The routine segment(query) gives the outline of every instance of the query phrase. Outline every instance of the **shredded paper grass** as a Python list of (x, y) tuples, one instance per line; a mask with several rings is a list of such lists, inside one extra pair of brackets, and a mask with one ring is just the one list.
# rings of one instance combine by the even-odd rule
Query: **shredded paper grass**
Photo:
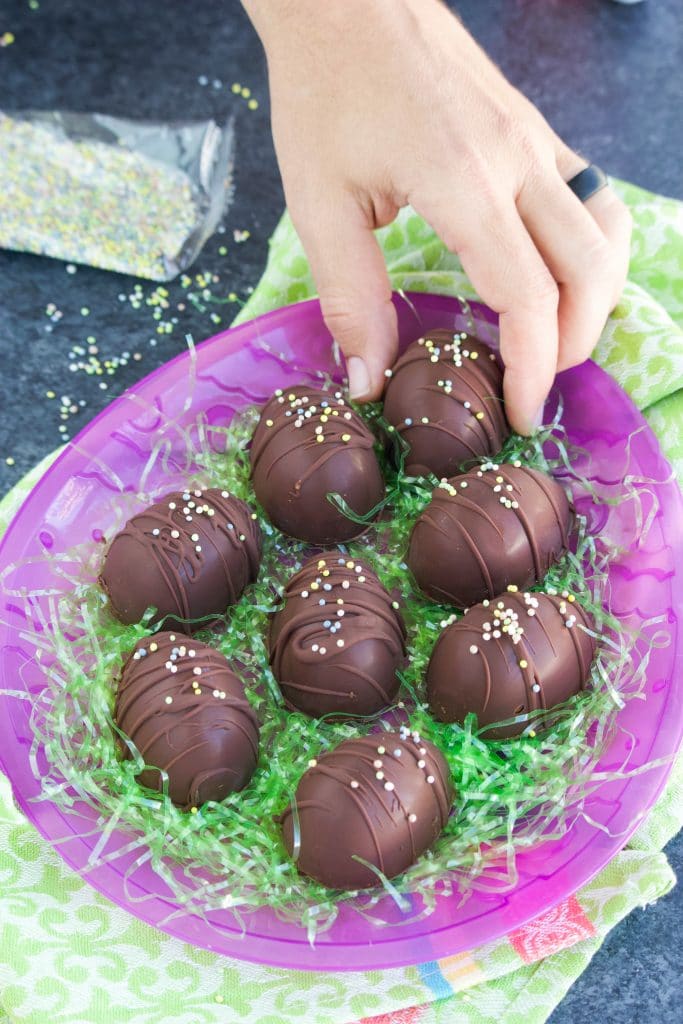
[[(128, 855), (131, 876), (140, 864), (150, 863), (171, 891), (179, 910), (205, 915), (227, 907), (242, 921), (252, 909), (268, 906), (282, 919), (305, 926), (312, 941), (334, 921), (342, 903), (381, 923), (383, 901), (390, 898), (410, 916), (429, 914), (439, 894), (515, 886), (517, 853), (564, 833), (581, 813), (584, 797), (608, 777), (594, 770), (617, 729), (616, 712), (626, 701), (641, 699), (648, 654), (661, 639), (656, 631), (627, 636), (606, 610), (607, 564), (613, 555), (578, 517), (575, 546), (536, 589), (569, 590), (592, 614), (600, 646), (589, 689), (556, 710), (550, 727), (535, 729), (531, 718), (520, 738), (494, 742), (478, 731), (472, 715), (463, 727), (434, 722), (424, 703), (424, 674), (434, 643), (454, 610), (423, 599), (412, 586), (404, 559), (410, 527), (431, 496), (432, 482), (408, 478), (383, 455), (388, 498), (376, 524), (344, 550), (370, 561), (386, 588), (400, 599), (408, 629), (409, 658), (396, 705), (381, 717), (339, 723), (314, 719), (286, 710), (268, 664), (267, 623), (289, 576), (313, 550), (278, 533), (258, 510), (265, 539), (260, 578), (226, 615), (223, 629), (197, 635), (218, 647), (242, 676), (261, 723), (260, 759), (252, 780), (244, 791), (186, 813), (135, 782), (143, 763), (129, 740), (130, 759), (120, 757), (112, 715), (117, 677), (124, 657), (137, 639), (153, 632), (145, 623), (126, 627), (114, 620), (96, 583), (104, 546), (93, 542), (51, 558), (53, 572), (65, 578), (67, 592), (23, 594), (37, 627), (27, 635), (46, 676), (46, 687), (32, 707), (34, 772), (42, 778), (42, 798), (78, 812), (84, 804), (96, 812), (96, 822), (83, 818), (83, 833), (98, 835), (90, 866)], [(351, 736), (397, 727), (405, 723), (441, 747), (452, 772), (457, 794), (449, 822), (435, 846), (402, 876), (367, 893), (336, 893), (298, 874), (283, 845), (276, 818), (291, 799), (308, 760)], [(192, 464), (185, 486), (223, 486), (257, 507), (249, 481), (247, 446), (256, 420), (255, 410), (246, 410), (227, 428), (210, 427), (200, 419), (186, 431)], [(572, 450), (566, 445), (559, 415), (531, 440), (512, 436), (497, 462), (516, 460), (558, 473), (575, 494), (588, 492), (588, 483), (571, 476)], [(163, 438), (141, 474), (141, 496), (146, 502), (166, 492), (142, 492), (152, 463), (163, 465), (167, 445)], [(385, 429), (378, 406), (361, 410), (377, 433)], [(609, 776), (625, 777), (628, 763)]]

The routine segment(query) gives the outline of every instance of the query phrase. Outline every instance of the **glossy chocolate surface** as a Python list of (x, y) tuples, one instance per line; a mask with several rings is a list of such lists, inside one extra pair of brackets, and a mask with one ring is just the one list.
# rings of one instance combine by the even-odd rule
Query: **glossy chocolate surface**
[(360, 416), (348, 404), (340, 390), (324, 391), (300, 385), (284, 391), (278, 391), (264, 408), (253, 437), (250, 454), (253, 485), (256, 496), (273, 524), (289, 536), (320, 545), (339, 543), (357, 536), (368, 527), (351, 519), (327, 498), (328, 494), (338, 493), (356, 515), (363, 516), (372, 510), (383, 498), (385, 489), (374, 448), (375, 438)]
[(453, 476), (476, 457), (497, 455), (510, 433), (503, 407), (503, 372), (497, 357), (490, 347), (466, 333), (439, 329), (432, 331), (409, 346), (394, 366), (384, 395), (384, 416), (410, 448), (404, 462), (405, 471), (412, 476), (426, 475), (431, 472), (439, 478)]
[(524, 590), (541, 580), (566, 549), (572, 522), (570, 506), (563, 488), (550, 476), (520, 464), (487, 464), (444, 482), (434, 489), (431, 501), (418, 518), (411, 534), (407, 562), (420, 589), (432, 599), (465, 608), (505, 592), (510, 584)]
[(310, 715), (372, 715), (392, 704), (399, 686), (396, 672), (405, 657), (405, 630), (399, 607), (364, 560), (351, 558), (336, 549), (311, 558), (289, 582), (284, 593), (284, 606), (273, 615), (270, 631), (270, 654), (271, 664), (288, 706)]
[[(168, 627), (193, 631), (209, 624), (212, 616), (220, 615), (240, 598), (246, 586), (257, 578), (261, 555), (261, 532), (254, 514), (244, 502), (223, 490), (212, 488), (173, 493), (132, 517), (112, 541), (106, 554), (99, 581), (109, 598), (113, 615), (124, 623), (139, 622), (148, 606), (158, 609), (153, 621)], [(201, 620), (194, 624), (185, 620)]]
[(288, 851), (295, 859), (298, 870), (331, 888), (356, 890), (381, 884), (377, 874), (365, 864), (352, 858), (355, 854), (391, 878), (406, 870), (436, 839), (446, 823), (454, 797), (454, 791), (446, 761), (437, 747), (404, 729), (400, 732), (382, 732), (361, 738), (344, 740), (337, 748), (314, 759), (300, 780), (296, 793), (296, 820), (290, 805), (282, 816), (283, 838)]
[[(161, 768), (168, 773), (170, 799), (180, 807), (198, 806), (207, 801), (220, 801), (233, 792), (243, 789), (253, 774), (258, 758), (259, 729), (256, 714), (245, 696), (243, 684), (222, 654), (211, 647), (180, 633), (162, 632), (139, 641), (122, 668), (116, 698), (114, 716), (117, 725), (134, 744), (149, 767), (139, 775), (139, 783), (153, 789), (162, 791)], [(122, 743), (123, 753), (129, 753), (127, 746)]]
[[(549, 710), (585, 688), (596, 649), (596, 642), (582, 627), (592, 628), (591, 619), (570, 594), (516, 593), (505, 594), (491, 601), (471, 607), (464, 616), (447, 627), (436, 643), (427, 671), (427, 692), (431, 713), (440, 721), (462, 723), (469, 712), (475, 713), (480, 727), (539, 710)], [(497, 729), (487, 729), (484, 736), (493, 739), (518, 735), (530, 724), (523, 720)], [(540, 729), (543, 725), (542, 716), (535, 716), (531, 728)]]

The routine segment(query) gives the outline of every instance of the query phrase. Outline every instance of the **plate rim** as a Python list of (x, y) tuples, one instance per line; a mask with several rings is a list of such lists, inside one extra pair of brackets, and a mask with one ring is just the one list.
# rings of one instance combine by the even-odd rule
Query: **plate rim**
[[(57, 844), (44, 827), (44, 820), (33, 813), (33, 808), (16, 787), (0, 750), (0, 766), (10, 783), (14, 797), (24, 814), (57, 854), (85, 881), (115, 904), (149, 925), (172, 935), (182, 941), (187, 941), (227, 956), (275, 967), (327, 971), (352, 971), (362, 969), (388, 969), (421, 963), (451, 955), (444, 950), (424, 949), (430, 956), (428, 960), (416, 960), (414, 954), (389, 955), (389, 949), (416, 941), (400, 937), (373, 944), (372, 936), (366, 944), (336, 942), (332, 945), (319, 945), (317, 954), (306, 956), (305, 951), (311, 949), (303, 931), (301, 940), (255, 936), (247, 936), (269, 947), (250, 952), (239, 948), (243, 937), (224, 928), (220, 929), (221, 940), (232, 943), (229, 949), (210, 939), (217, 933), (210, 929), (204, 937), (188, 936), (188, 921), (202, 922), (198, 916), (185, 914), (178, 918), (178, 927), (153, 923), (137, 912), (137, 906), (123, 902), (120, 894), (116, 895), (115, 886), (108, 885), (100, 878), (102, 867), (85, 873), (68, 853), (64, 843)], [(15, 526), (21, 519), (25, 506), (39, 495), (43, 487), (52, 482), (54, 471), (58, 471), (64, 461), (79, 454), (76, 446), (81, 438), (85, 437), (103, 421), (115, 415), (143, 385), (148, 388), (171, 371), (172, 367), (191, 359), (191, 352), (184, 350), (167, 362), (153, 370), (102, 410), (62, 449), (15, 511), (0, 542), (0, 567), (4, 566), (5, 558)], [(665, 785), (675, 759), (672, 753), (670, 765), (647, 773), (658, 771), (657, 784), (649, 788), (647, 803), (628, 831), (619, 837), (619, 844), (607, 843), (600, 858), (594, 852), (591, 869), (572, 890), (545, 906), (547, 911), (591, 881), (629, 840), (656, 801)], [(254, 333), (254, 325), (270, 325), (271, 321), (286, 320), (304, 307), (321, 317), (318, 299), (306, 299), (301, 302), (276, 309), (217, 334), (198, 344), (195, 348), (204, 350), (218, 344), (238, 347)], [(503, 921), (499, 927), (488, 930), (485, 939), (478, 938), (464, 945), (455, 943), (450, 946), (451, 952), (475, 946), (484, 941), (495, 941), (539, 915), (534, 906), (526, 918), (516, 913), (514, 925), (508, 927)], [(457, 313), (462, 307), (457, 298), (428, 292), (407, 292), (412, 304), (437, 300), (437, 305), (445, 304), (444, 312)], [(593, 368), (605, 377), (646, 427), (658, 455), (667, 464), (657, 438), (640, 412), (612, 377), (595, 364)], [(343, 946), (351, 946), (363, 960), (364, 968), (338, 962), (332, 952)], [(448, 942), (443, 936), (463, 927), (463, 922), (458, 922), (429, 933), (439, 936), (438, 946)], [(676, 624), (676, 637), (680, 642), (683, 591), (674, 606), (678, 614)], [(679, 661), (683, 664), (683, 653), (679, 643), (673, 657), (674, 669)], [(69, 816), (51, 804), (52, 809), (66, 825)], [(295, 947), (298, 955), (296, 965), (292, 964), (291, 952)], [(679, 730), (677, 750), (683, 738), (683, 722)], [(472, 301), (471, 307), (487, 310), (482, 304)], [(0, 637), (4, 637), (7, 626), (3, 623), (0, 628)], [(683, 501), (678, 490), (679, 509), (683, 509)], [(537, 881), (537, 876), (528, 881), (523, 888)], [(155, 896), (154, 900), (169, 903), (161, 896)], [(320, 957), (335, 961), (321, 964)], [(135, 407), (129, 406), (132, 415)], [(0, 693), (3, 702), (7, 698)], [(395, 303), (399, 297), (394, 293)], [(112, 874), (105, 870), (104, 876)]]

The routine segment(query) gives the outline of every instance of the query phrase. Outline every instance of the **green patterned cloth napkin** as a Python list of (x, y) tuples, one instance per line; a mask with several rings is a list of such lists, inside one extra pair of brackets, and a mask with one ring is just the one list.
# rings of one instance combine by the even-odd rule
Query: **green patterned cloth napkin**
[[(631, 841), (591, 883), (543, 915), (499, 940), (462, 954), (402, 969), (334, 974), (263, 968), (197, 949), (148, 926), (106, 900), (70, 871), (14, 806), (9, 781), (0, 775), (0, 1024), (234, 1024), (293, 1024), (303, 1019), (313, 1024), (436, 1024), (457, 1021), (466, 1024), (536, 1024), (544, 1021), (586, 966), (610, 929), (635, 907), (654, 902), (674, 885), (675, 879), (662, 848), (683, 824), (683, 758), (679, 758), (661, 799)], [(602, 337), (595, 356), (642, 408), (682, 480), (683, 476), (683, 204), (616, 183), (634, 214), (635, 226), (629, 284)], [(378, 232), (394, 288), (474, 296), (458, 262), (413, 211), (403, 210), (395, 224)], [(286, 214), (273, 235), (265, 275), (238, 320), (314, 295), (308, 264)], [(0, 503), (0, 531), (52, 459), (51, 455)]]

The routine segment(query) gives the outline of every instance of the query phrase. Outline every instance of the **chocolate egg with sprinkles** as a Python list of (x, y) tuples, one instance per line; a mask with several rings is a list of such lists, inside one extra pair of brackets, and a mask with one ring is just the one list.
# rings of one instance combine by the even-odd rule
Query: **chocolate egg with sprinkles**
[(315, 717), (326, 715), (347, 716), (376, 714), (391, 704), (399, 687), (397, 671), (405, 657), (405, 627), (398, 606), (365, 562), (333, 550), (310, 559), (288, 583), (284, 595), (284, 606), (273, 615), (270, 628), (270, 662), (288, 707)]
[(284, 842), (299, 871), (333, 889), (358, 890), (382, 884), (377, 870), (390, 879), (406, 870), (433, 844), (446, 824), (454, 797), (454, 790), (445, 758), (434, 745), (403, 728), (399, 731), (343, 740), (335, 749), (311, 760), (297, 787), (294, 800), (281, 817)]
[(257, 578), (261, 556), (261, 532), (255, 515), (242, 500), (221, 489), (211, 488), (174, 492), (132, 517), (113, 539), (106, 554), (99, 582), (108, 596), (114, 617), (127, 624), (138, 622), (149, 607), (156, 608), (155, 622), (192, 631), (206, 626), (240, 598), (246, 586)]
[(464, 609), (506, 591), (510, 584), (524, 590), (539, 581), (566, 550), (572, 524), (572, 515), (568, 499), (561, 485), (547, 474), (517, 463), (510, 464), (486, 463), (461, 475), (442, 482), (434, 489), (431, 501), (416, 520), (410, 539), (407, 561), (419, 588), (434, 600)]
[(384, 395), (384, 417), (407, 444), (408, 450), (404, 457), (404, 470), (411, 476), (435, 475), (439, 478), (452, 476), (478, 457), (496, 456), (510, 434), (503, 403), (503, 372), (497, 356), (489, 346), (467, 333), (438, 329), (413, 342), (400, 357), (393, 368)]
[(375, 438), (360, 416), (350, 407), (340, 390), (324, 391), (301, 385), (285, 391), (278, 390), (264, 408), (252, 440), (250, 456), (254, 491), (270, 520), (283, 532), (298, 539), (321, 545), (343, 542), (357, 536), (368, 526), (348, 517), (327, 495), (338, 494), (356, 516), (367, 516), (384, 497), (384, 484), (374, 449)]
[(560, 594), (511, 592), (473, 607), (446, 628), (436, 643), (427, 671), (427, 694), (431, 713), (440, 721), (463, 724), (467, 713), (475, 713), (480, 729), (514, 717), (520, 720), (502, 727), (486, 729), (484, 738), (497, 739), (519, 735), (525, 728), (542, 729), (545, 716), (533, 714), (531, 725), (526, 718), (530, 713), (547, 711), (586, 688), (597, 643), (586, 629), (593, 629), (590, 617), (567, 591)]
[[(180, 633), (162, 632), (139, 641), (122, 668), (115, 701), (114, 720), (118, 727), (132, 742), (148, 766), (137, 778), (142, 785), (158, 791), (163, 789), (162, 770), (168, 775), (168, 793), (174, 804), (184, 808), (198, 807), (207, 801), (219, 801), (246, 786), (254, 772), (258, 758), (259, 732), (257, 717), (246, 696), (243, 684), (222, 654), (211, 647)], [(130, 748), (120, 739), (122, 750), (130, 757)]]

